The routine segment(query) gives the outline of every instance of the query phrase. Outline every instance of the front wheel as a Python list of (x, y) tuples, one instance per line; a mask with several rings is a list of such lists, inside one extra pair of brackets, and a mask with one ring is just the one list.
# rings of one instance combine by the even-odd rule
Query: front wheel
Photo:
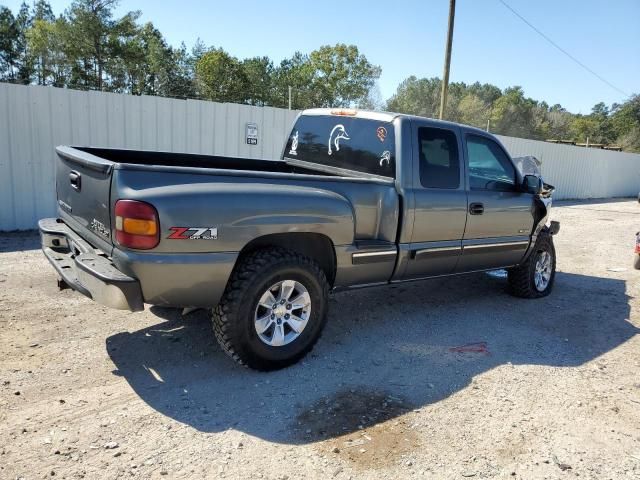
[(220, 303), (212, 312), (213, 329), (217, 339), (225, 352), (238, 363), (262, 371), (279, 369), (297, 362), (311, 350), (319, 338), (326, 321), (329, 287), (324, 274), (316, 262), (295, 252), (279, 248), (270, 248), (251, 253), (240, 260), (233, 273)]
[(508, 280), (511, 294), (523, 298), (539, 298), (548, 295), (552, 290), (555, 278), (556, 268), (556, 256), (553, 241), (553, 237), (547, 233), (542, 233), (537, 240), (533, 251), (525, 262), (519, 266), (508, 270)]

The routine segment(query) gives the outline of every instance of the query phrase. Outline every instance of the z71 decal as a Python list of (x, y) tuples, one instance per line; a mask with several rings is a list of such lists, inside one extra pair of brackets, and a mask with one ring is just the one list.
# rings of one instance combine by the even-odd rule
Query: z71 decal
[(217, 227), (170, 227), (170, 229), (173, 233), (166, 238), (170, 239), (193, 240), (216, 240), (218, 235)]

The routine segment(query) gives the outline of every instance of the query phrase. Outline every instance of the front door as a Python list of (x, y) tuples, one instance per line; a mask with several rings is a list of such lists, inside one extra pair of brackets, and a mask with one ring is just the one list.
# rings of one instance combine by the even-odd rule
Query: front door
[(467, 202), (461, 156), (462, 147), (458, 127), (444, 128), (437, 124), (426, 122), (413, 122), (412, 130), (413, 140), (413, 158), (419, 160), (414, 162), (414, 180), (413, 191), (415, 206), (415, 217), (409, 251), (409, 256), (403, 278), (407, 279), (441, 275), (453, 273), (460, 256), (466, 218)]
[(499, 143), (487, 136), (468, 133), (465, 137), (465, 158), (468, 180), (468, 213), (462, 246), (463, 251), (455, 271), (461, 272), (504, 267), (515, 265), (522, 259), (528, 246), (534, 223), (533, 210), (533, 195), (522, 191), (519, 185), (516, 170), (510, 158)]

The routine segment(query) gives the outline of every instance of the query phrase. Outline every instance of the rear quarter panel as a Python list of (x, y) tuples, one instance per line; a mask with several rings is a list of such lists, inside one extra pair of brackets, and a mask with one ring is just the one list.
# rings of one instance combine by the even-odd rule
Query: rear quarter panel
[[(238, 252), (253, 239), (269, 234), (302, 232), (322, 234), (330, 238), (334, 245), (350, 245), (357, 239), (381, 239), (391, 241), (395, 239), (398, 222), (398, 199), (393, 185), (337, 181), (239, 176), (152, 171), (121, 168), (115, 170), (112, 195), (113, 202), (122, 198), (142, 200), (152, 204), (158, 211), (161, 230), (161, 241), (152, 253)], [(176, 240), (167, 238), (172, 234), (171, 227), (217, 228), (217, 240)]]
[[(158, 211), (161, 229), (161, 241), (152, 253), (179, 253), (238, 252), (254, 238), (274, 233), (302, 232), (318, 232), (329, 236), (334, 243), (349, 243), (353, 237), (353, 213), (345, 199), (332, 192), (290, 185), (274, 185), (258, 181), (246, 182), (232, 176), (221, 180), (210, 176), (173, 174), (152, 174), (125, 170), (118, 176), (116, 198), (127, 198), (143, 200), (153, 205)], [(172, 228), (216, 228), (218, 238), (209, 240), (169, 239), (173, 232)]]

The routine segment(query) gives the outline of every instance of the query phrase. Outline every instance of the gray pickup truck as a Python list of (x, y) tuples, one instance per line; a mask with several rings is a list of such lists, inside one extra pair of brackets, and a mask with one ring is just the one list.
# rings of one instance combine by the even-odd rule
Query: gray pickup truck
[(214, 332), (221, 346), (237, 362), (259, 370), (277, 369), (294, 363), (310, 351), (320, 335), (327, 318), (328, 294), (333, 291), (487, 270), (507, 268), (510, 292), (522, 298), (545, 297), (553, 288), (556, 258), (552, 237), (559, 229), (559, 223), (549, 221), (550, 189), (538, 175), (523, 175), (495, 136), (471, 127), (406, 115), (345, 110), (313, 109), (299, 114), (284, 148), (281, 160), (269, 161), (215, 156), (58, 146), (57, 180), (58, 218), (39, 221), (44, 254), (59, 274), (61, 288), (69, 287), (108, 307), (142, 311), (144, 304), (210, 308)]

